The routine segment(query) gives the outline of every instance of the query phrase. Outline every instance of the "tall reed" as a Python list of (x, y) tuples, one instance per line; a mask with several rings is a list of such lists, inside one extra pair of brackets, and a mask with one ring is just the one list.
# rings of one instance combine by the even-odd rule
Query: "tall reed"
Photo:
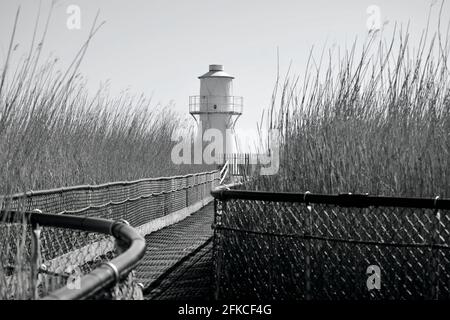
[[(46, 28), (42, 33), (42, 38), (38, 39), (36, 30), (28, 53), (12, 66), (16, 45), (15, 32), (18, 27), (19, 9), (11, 36), (10, 44), (6, 60), (1, 63), (0, 79), (0, 194), (88, 183), (92, 184), (122, 180), (127, 180), (183, 173), (193, 169), (172, 164), (170, 156), (171, 149), (174, 144), (171, 140), (172, 133), (180, 126), (180, 117), (170, 110), (173, 106), (153, 105), (151, 101), (143, 96), (133, 95), (125, 91), (121, 96), (111, 98), (106, 85), (93, 94), (87, 89), (87, 80), (83, 78), (78, 69), (90, 42), (102, 24), (95, 20), (88, 38), (66, 70), (60, 70), (58, 58), (50, 57), (44, 60), (42, 56), (42, 48), (45, 43)], [(48, 14), (47, 25), (52, 15)]]
[(287, 74), (284, 81), (277, 80), (269, 115), (269, 127), (280, 129), (280, 171), (276, 176), (258, 177), (250, 188), (273, 190), (325, 193), (364, 193), (403, 196), (429, 197), (433, 196), (450, 197), (450, 121), (449, 44), (448, 29), (445, 37), (439, 32), (430, 35), (428, 26), (417, 45), (410, 43), (408, 30), (395, 30), (390, 41), (386, 43), (384, 35), (378, 33), (370, 35), (359, 51), (358, 42), (343, 53), (335, 49), (325, 50), (319, 63), (311, 54), (304, 78)]

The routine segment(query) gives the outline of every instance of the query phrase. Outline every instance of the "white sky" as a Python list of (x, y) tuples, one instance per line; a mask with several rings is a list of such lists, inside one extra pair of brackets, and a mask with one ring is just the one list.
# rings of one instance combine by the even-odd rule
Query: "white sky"
[[(93, 42), (81, 67), (81, 71), (89, 80), (89, 87), (93, 92), (103, 80), (110, 80), (112, 94), (119, 94), (122, 89), (129, 88), (131, 92), (140, 93), (153, 97), (153, 103), (165, 105), (172, 100), (175, 104), (174, 108), (181, 114), (188, 114), (188, 96), (198, 94), (199, 88), (198, 76), (208, 71), (208, 64), (223, 64), (226, 72), (235, 76), (234, 94), (244, 96), (244, 115), (239, 119), (236, 130), (256, 130), (256, 122), (260, 119), (261, 111), (269, 106), (276, 74), (278, 46), (280, 53), (281, 74), (285, 72), (291, 60), (293, 73), (301, 73), (306, 63), (310, 49), (314, 44), (318, 55), (325, 43), (341, 46), (350, 45), (356, 37), (362, 40), (367, 37), (367, 7), (373, 4), (380, 7), (382, 21), (389, 21), (387, 28), (391, 27), (395, 21), (405, 24), (410, 20), (411, 42), (417, 42), (421, 31), (425, 26), (431, 0), (350, 0), (346, 1), (304, 0), (178, 0), (60, 0), (54, 13), (46, 44), (46, 53), (52, 52), (67, 64), (85, 39), (96, 12), (100, 9), (100, 19), (107, 22)], [(0, 66), (5, 57), (15, 12), (20, 3), (22, 10), (17, 40), (24, 52), (31, 36), (39, 1), (33, 0), (0, 0)], [(81, 30), (70, 30), (65, 26), (68, 16), (66, 12), (68, 5), (78, 5), (81, 9)], [(450, 7), (446, 3), (443, 18), (445, 28), (449, 20)], [(44, 14), (51, 0), (42, 0)], [(439, 9), (440, 2), (435, 4), (435, 12)]]

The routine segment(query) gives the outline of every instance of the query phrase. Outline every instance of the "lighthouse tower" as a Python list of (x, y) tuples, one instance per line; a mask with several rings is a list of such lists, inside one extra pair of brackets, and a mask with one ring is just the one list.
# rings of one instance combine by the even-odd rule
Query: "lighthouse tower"
[(223, 65), (209, 65), (209, 72), (199, 77), (200, 81), (200, 96), (190, 96), (189, 107), (189, 112), (201, 127), (198, 133), (203, 136), (206, 130), (211, 129), (216, 129), (221, 132), (223, 139), (223, 154), (233, 154), (236, 148), (233, 134), (236, 121), (242, 113), (243, 107), (243, 97), (233, 96), (233, 81), (234, 77), (224, 72)]

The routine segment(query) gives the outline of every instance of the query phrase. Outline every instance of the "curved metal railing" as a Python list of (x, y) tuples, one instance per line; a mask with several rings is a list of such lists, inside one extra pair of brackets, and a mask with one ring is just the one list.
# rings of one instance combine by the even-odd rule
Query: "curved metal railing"
[[(130, 276), (130, 273), (145, 253), (145, 240), (136, 230), (124, 222), (104, 219), (67, 215), (54, 215), (35, 212), (14, 212), (0, 211), (0, 221), (4, 224), (14, 224), (26, 222), (29, 226), (33, 226), (33, 234), (37, 228), (46, 227), (54, 231), (57, 228), (67, 229), (90, 233), (93, 240), (92, 234), (96, 236), (100, 234), (112, 236), (116, 243), (114, 250), (118, 255), (110, 260), (104, 259), (97, 267), (92, 269), (89, 273), (85, 274), (78, 279), (78, 287), (70, 286), (69, 282), (46, 295), (39, 298), (65, 300), (80, 299), (88, 299), (100, 294), (104, 291), (109, 290), (113, 290), (114, 286), (118, 285)], [(30, 253), (32, 257), (29, 262), (31, 271), (30, 276), (36, 278), (31, 280), (31, 282), (35, 281), (33, 286), (37, 285), (39, 274), (48, 271), (42, 267), (38, 258), (41, 247), (35, 243), (37, 239), (31, 241)], [(127, 290), (135, 291), (138, 290), (137, 283), (132, 283)], [(73, 250), (65, 253), (75, 255), (75, 250), (80, 248), (72, 248)], [(51, 273), (55, 277), (55, 271)], [(133, 282), (133, 279), (127, 279)]]

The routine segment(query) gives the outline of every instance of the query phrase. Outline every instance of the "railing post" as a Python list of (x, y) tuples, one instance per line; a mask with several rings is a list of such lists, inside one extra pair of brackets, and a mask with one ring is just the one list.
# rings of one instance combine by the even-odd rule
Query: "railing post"
[[(31, 284), (32, 296), (35, 301), (39, 298), (38, 285), (39, 270), (41, 265), (41, 229), (38, 223), (32, 222), (31, 248)], [(35, 208), (34, 212), (41, 213), (43, 212)]]
[(201, 175), (200, 188), (200, 200), (204, 199), (204, 185), (203, 181), (204, 179), (204, 175)]
[[(311, 245), (311, 239), (306, 239), (305, 247), (306, 247), (305, 275), (306, 295), (305, 294), (306, 300), (311, 300), (311, 252), (312, 254)], [(306, 201), (307, 194), (311, 193), (308, 190), (304, 195), (304, 200), (308, 211), (307, 222), (307, 232), (308, 236), (312, 236), (312, 208), (310, 204)]]
[(270, 267), (269, 274), (269, 288), (271, 297), (269, 298), (274, 300), (277, 299), (275, 292), (274, 274), (275, 274), (274, 270), (274, 266), (276, 262), (274, 260), (275, 253), (276, 251), (275, 247), (274, 234), (276, 232), (275, 228), (276, 224), (274, 222), (273, 211), (268, 213), (267, 207), (268, 209), (267, 203), (263, 201), (262, 206), (262, 213), (265, 213), (268, 220), (268, 224), (267, 228), (268, 234), (266, 237), (268, 237), (269, 261), (269, 269)]
[[(431, 247), (432, 258), (431, 265), (432, 269), (430, 273), (431, 275), (431, 283), (432, 281), (431, 290), (431, 299), (439, 300), (439, 290), (440, 268), (440, 259), (439, 255), (440, 253), (439, 248), (435, 248)], [(440, 239), (441, 217), (439, 209), (434, 210), (433, 220), (432, 241), (432, 245), (436, 245), (440, 243)], [(438, 206), (436, 206), (439, 196), (437, 196), (434, 201), (435, 208)]]
[(219, 301), (220, 297), (221, 275), (222, 267), (223, 251), (221, 245), (221, 241), (220, 228), (222, 224), (222, 215), (226, 207), (226, 202), (223, 200), (214, 199), (214, 226), (213, 224), (214, 231), (213, 252), (215, 264), (215, 286), (214, 299)]
[(189, 182), (189, 178), (186, 178), (185, 183), (185, 188), (186, 192), (185, 193), (185, 207), (187, 208), (189, 205), (189, 200), (188, 193), (190, 186)]

